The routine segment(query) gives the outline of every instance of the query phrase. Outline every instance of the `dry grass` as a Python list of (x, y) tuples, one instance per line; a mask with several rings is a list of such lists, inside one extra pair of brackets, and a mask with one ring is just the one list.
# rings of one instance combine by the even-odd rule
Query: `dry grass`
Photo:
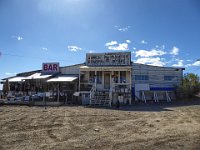
[(51, 150), (60, 149), (123, 149), (121, 150), (135, 149), (200, 149), (200, 105), (195, 105), (191, 106), (172, 107), (154, 106), (136, 106), (121, 110), (104, 109), (77, 107), (50, 107), (46, 110), (42, 107), (14, 106), (0, 106), (0, 149), (8, 149), (12, 150), (16, 149), (20, 150), (27, 149), (53, 149)]

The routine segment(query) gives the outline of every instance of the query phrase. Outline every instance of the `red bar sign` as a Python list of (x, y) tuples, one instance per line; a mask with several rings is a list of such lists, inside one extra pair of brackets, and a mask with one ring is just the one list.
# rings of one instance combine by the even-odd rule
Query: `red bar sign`
[(59, 72), (59, 63), (43, 63), (43, 69), (42, 67), (43, 72)]

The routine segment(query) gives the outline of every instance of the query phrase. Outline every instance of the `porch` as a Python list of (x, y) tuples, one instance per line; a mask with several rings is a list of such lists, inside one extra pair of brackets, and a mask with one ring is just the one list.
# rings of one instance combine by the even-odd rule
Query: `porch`
[(79, 90), (81, 94), (82, 92), (82, 99), (83, 103), (93, 105), (107, 105), (111, 106), (112, 104), (116, 104), (118, 100), (121, 104), (131, 104), (131, 67), (129, 66), (108, 66), (100, 67), (82, 66), (81, 68), (80, 66), (79, 81)]

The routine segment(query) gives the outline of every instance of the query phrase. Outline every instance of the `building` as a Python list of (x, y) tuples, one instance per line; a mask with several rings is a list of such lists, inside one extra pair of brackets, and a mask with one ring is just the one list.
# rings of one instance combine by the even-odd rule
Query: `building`
[(87, 54), (86, 56), (86, 60), (85, 65), (80, 67), (79, 80), (79, 90), (82, 96), (83, 103), (111, 105), (117, 103), (115, 102), (119, 99), (121, 103), (131, 103), (131, 69), (132, 71), (131, 64), (131, 55), (128, 51), (123, 53), (95, 53)]
[(110, 106), (117, 103), (128, 104), (141, 100), (145, 102), (148, 100), (153, 100), (156, 102), (160, 100), (165, 100), (170, 101), (174, 96), (174, 92), (177, 86), (181, 84), (184, 68), (162, 67), (139, 64), (131, 62), (131, 52), (120, 52), (116, 53), (87, 53), (85, 63), (64, 67), (60, 67), (58, 63), (43, 63), (42, 70), (39, 70), (28, 72), (18, 74), (14, 77), (3, 79), (4, 87), (9, 87), (7, 91), (9, 91), (8, 96), (10, 94), (15, 97), (19, 97), (28, 96), (35, 101), (47, 101), (44, 97), (48, 97), (48, 101), (60, 103), (74, 103), (96, 105), (105, 105)]

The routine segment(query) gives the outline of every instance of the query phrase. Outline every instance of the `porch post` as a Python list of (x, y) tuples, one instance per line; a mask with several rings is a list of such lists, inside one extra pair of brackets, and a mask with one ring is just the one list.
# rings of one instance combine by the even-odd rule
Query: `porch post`
[(120, 71), (118, 71), (118, 83), (120, 83)]
[(129, 80), (130, 86), (130, 99), (129, 104), (132, 104), (132, 73), (130, 69), (130, 82)]
[(57, 101), (59, 102), (60, 93), (59, 88), (59, 82), (58, 85), (58, 94)]
[(111, 74), (111, 86), (113, 89), (113, 79), (114, 71), (112, 71)]
[(110, 84), (111, 88), (111, 89), (110, 93), (111, 91), (110, 95), (111, 93), (110, 97), (111, 95), (110, 100), (110, 107), (112, 102), (113, 102), (113, 82), (114, 78), (113, 80), (114, 71), (111, 71), (111, 86)]
[(81, 72), (79, 67), (79, 83), (78, 88), (80, 92), (80, 77), (81, 75), (80, 74)]
[(95, 90), (96, 92), (97, 84), (97, 71), (95, 69)]

